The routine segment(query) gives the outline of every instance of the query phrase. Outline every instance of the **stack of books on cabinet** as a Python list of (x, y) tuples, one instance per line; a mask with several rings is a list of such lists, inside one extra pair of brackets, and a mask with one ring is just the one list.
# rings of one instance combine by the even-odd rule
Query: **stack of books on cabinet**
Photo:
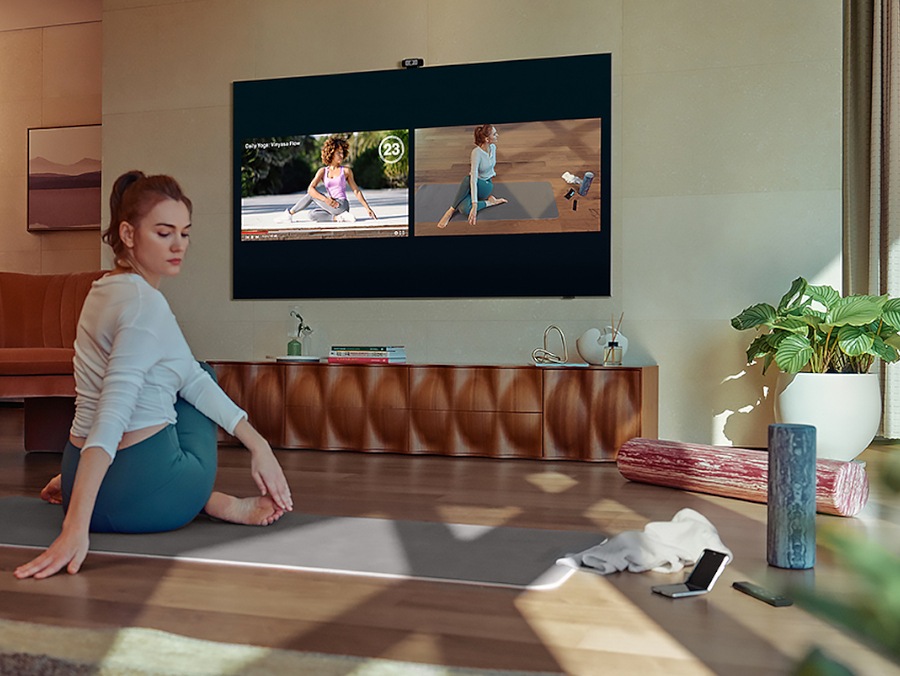
[(328, 358), (328, 363), (406, 363), (406, 352), (404, 346), (366, 346), (344, 345), (336, 345), (331, 348)]

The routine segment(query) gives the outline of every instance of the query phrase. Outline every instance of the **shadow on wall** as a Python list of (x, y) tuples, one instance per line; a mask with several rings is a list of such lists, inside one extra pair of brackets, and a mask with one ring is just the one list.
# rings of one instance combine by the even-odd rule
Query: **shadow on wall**
[(753, 365), (725, 378), (718, 389), (717, 404), (719, 410), (715, 416), (713, 435), (716, 443), (730, 443), (736, 447), (751, 447), (767, 448), (767, 427), (774, 422), (774, 398), (777, 370), (772, 368), (766, 376), (761, 376), (761, 366)]

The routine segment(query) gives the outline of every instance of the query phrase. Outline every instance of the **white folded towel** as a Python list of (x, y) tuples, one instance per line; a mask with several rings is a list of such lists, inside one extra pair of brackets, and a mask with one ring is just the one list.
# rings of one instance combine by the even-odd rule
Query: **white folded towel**
[(676, 513), (670, 522), (652, 522), (647, 524), (643, 532), (627, 531), (606, 539), (602, 543), (580, 553), (567, 555), (556, 562), (574, 568), (588, 568), (603, 575), (627, 569), (631, 572), (643, 572), (649, 570), (660, 572), (678, 572), (685, 566), (695, 564), (706, 547), (727, 554), (729, 563), (734, 556), (721, 540), (716, 529), (710, 521), (693, 509), (685, 508)]

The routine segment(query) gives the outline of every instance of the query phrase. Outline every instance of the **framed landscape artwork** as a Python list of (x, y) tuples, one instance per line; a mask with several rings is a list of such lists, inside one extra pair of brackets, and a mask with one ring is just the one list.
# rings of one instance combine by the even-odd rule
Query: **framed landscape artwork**
[(34, 231), (99, 229), (101, 209), (101, 125), (95, 125), (28, 129), (28, 231)]

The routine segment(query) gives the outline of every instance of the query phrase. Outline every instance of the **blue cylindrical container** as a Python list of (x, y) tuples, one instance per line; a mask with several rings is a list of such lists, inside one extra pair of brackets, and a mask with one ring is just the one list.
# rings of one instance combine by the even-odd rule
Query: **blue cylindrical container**
[(578, 192), (582, 196), (586, 195), (591, 185), (594, 175), (592, 172), (586, 172), (583, 178)]
[(790, 569), (807, 569), (814, 567), (816, 538), (815, 527), (816, 501), (816, 430), (814, 426), (795, 424), (773, 424), (768, 427), (768, 473), (767, 560), (770, 565)]

